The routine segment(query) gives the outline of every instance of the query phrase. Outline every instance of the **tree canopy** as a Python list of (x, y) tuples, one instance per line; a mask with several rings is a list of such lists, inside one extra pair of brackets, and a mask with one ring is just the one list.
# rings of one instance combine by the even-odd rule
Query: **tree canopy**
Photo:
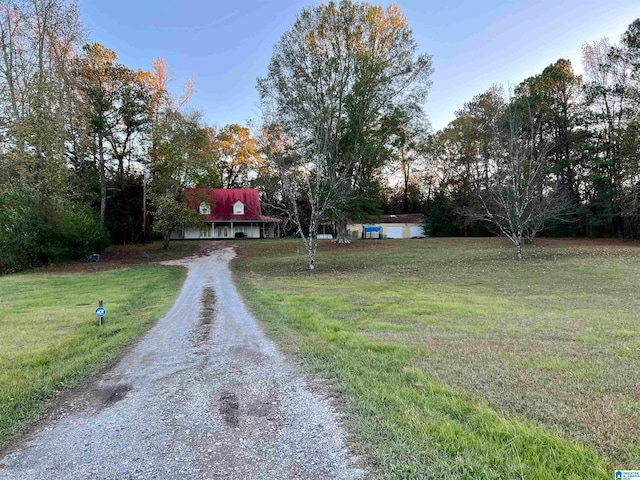
[(423, 117), (422, 106), (430, 85), (431, 59), (429, 55), (417, 53), (418, 48), (406, 19), (398, 7), (392, 3), (386, 8), (344, 0), (338, 3), (332, 1), (316, 7), (302, 10), (291, 28), (284, 33), (274, 49), (267, 76), (257, 80), (266, 123), (276, 125), (287, 141), (289, 153), (286, 162), (276, 162), (284, 183), (299, 185), (287, 191), (287, 199), (295, 203), (303, 192), (311, 210), (310, 229), (302, 228), (301, 218), (294, 219), (305, 239), (309, 253), (309, 268), (313, 269), (318, 223), (324, 219), (329, 218), (346, 227), (346, 222), (373, 193), (380, 168), (390, 160), (389, 141), (396, 128), (400, 117)]
[[(379, 213), (425, 213), (432, 235), (485, 235), (495, 231), (530, 242), (537, 235), (600, 236), (638, 238), (640, 229), (640, 19), (633, 21), (617, 42), (604, 39), (587, 42), (583, 50), (583, 75), (577, 75), (569, 59), (560, 59), (514, 87), (507, 98), (498, 85), (470, 98), (447, 127), (432, 133), (423, 108), (431, 84), (432, 57), (420, 51), (406, 17), (395, 3), (384, 6), (350, 0), (330, 1), (303, 10), (275, 45), (267, 71), (257, 82), (263, 113), (262, 125), (209, 126), (190, 104), (195, 82), (189, 78), (181, 95), (170, 94), (172, 74), (162, 57), (153, 60), (148, 70), (135, 70), (121, 63), (116, 52), (88, 38), (74, 0), (0, 0), (0, 197), (5, 208), (0, 235), (5, 258), (12, 258), (12, 270), (80, 254), (90, 245), (103, 245), (109, 233), (114, 243), (144, 241), (147, 226), (168, 241), (171, 228), (196, 220), (184, 207), (181, 191), (186, 187), (260, 188), (264, 212), (285, 219), (285, 231), (302, 235), (309, 254), (309, 267), (314, 268), (318, 228), (330, 226), (339, 243), (349, 241), (346, 224)], [(68, 231), (86, 238), (73, 249), (41, 248), (45, 238), (67, 238)], [(99, 225), (95, 238), (87, 230), (94, 214)], [(507, 233), (497, 218), (516, 220)], [(10, 238), (16, 224), (26, 242)], [(564, 215), (556, 214), (561, 199)]]

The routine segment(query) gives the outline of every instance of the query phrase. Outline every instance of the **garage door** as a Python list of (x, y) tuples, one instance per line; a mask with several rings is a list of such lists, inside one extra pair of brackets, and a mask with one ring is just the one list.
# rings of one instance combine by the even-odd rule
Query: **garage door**
[(422, 226), (410, 226), (410, 237), (413, 238), (418, 237), (422, 238), (425, 237), (424, 232), (424, 230)]
[(389, 226), (387, 227), (386, 228), (386, 237), (389, 238), (399, 238), (399, 239), (403, 238), (403, 227), (401, 226)]

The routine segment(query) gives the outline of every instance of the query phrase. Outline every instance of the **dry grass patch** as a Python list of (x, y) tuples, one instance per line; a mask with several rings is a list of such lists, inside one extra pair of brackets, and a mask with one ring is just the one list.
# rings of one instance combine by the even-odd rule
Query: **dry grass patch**
[[(428, 478), (513, 478), (517, 471), (502, 462), (516, 462), (535, 452), (547, 457), (522, 466), (530, 471), (529, 478), (605, 478), (613, 468), (635, 469), (640, 462), (640, 433), (629, 425), (638, 425), (640, 372), (640, 247), (634, 242), (542, 239), (524, 252), (526, 259), (515, 262), (511, 246), (500, 239), (428, 239), (404, 241), (360, 241), (348, 246), (321, 243), (315, 275), (305, 271), (304, 253), (298, 242), (246, 243), (251, 256), (238, 258), (234, 269), (247, 298), (272, 331), (316, 369), (338, 379), (355, 422), (353, 428), (391, 478), (420, 478), (420, 471)], [(398, 425), (432, 425), (434, 412), (414, 408), (436, 391), (475, 406), (471, 416), (447, 417), (459, 426), (459, 443), (445, 431), (428, 427), (412, 440), (395, 436)], [(502, 452), (503, 460), (483, 452), (483, 444), (465, 437), (476, 435), (483, 402), (507, 422), (521, 422), (529, 440), (514, 450), (505, 451), (499, 436), (481, 441)], [(401, 393), (393, 375), (413, 371), (419, 379), (408, 386), (409, 405), (400, 419), (380, 404)], [(585, 459), (581, 445), (598, 454), (589, 461), (602, 470), (587, 472), (569, 471)], [(372, 382), (368, 388), (377, 392), (369, 394), (350, 383), (360, 381), (351, 374), (362, 350), (363, 359), (358, 376)], [(432, 442), (447, 446), (436, 453), (422, 450)], [(559, 477), (558, 463), (560, 459), (570, 468)], [(551, 438), (561, 439), (574, 447), (553, 445)], [(383, 379), (367, 368), (386, 371)], [(543, 440), (536, 431), (551, 435)], [(367, 422), (379, 422), (375, 428)]]

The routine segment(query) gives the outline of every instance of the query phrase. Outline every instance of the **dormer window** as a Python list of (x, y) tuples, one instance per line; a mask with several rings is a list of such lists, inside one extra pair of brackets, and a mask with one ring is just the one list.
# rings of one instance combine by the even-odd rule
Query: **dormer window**
[(204, 201), (200, 203), (199, 208), (199, 213), (202, 215), (208, 215), (211, 213), (211, 209), (210, 205), (206, 202), (204, 202)]
[(243, 203), (242, 202), (238, 200), (233, 206), (233, 214), (236, 215), (244, 215), (245, 211), (245, 207)]

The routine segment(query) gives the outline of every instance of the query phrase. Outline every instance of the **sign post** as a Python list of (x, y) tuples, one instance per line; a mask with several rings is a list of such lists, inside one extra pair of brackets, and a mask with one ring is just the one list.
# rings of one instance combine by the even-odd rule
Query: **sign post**
[(102, 320), (103, 318), (106, 314), (106, 310), (103, 306), (103, 301), (101, 300), (99, 301), (99, 305), (95, 310), (95, 314), (98, 318), (100, 327), (102, 324)]
[(615, 473), (615, 480), (639, 480), (640, 478), (640, 470), (617, 470)]

